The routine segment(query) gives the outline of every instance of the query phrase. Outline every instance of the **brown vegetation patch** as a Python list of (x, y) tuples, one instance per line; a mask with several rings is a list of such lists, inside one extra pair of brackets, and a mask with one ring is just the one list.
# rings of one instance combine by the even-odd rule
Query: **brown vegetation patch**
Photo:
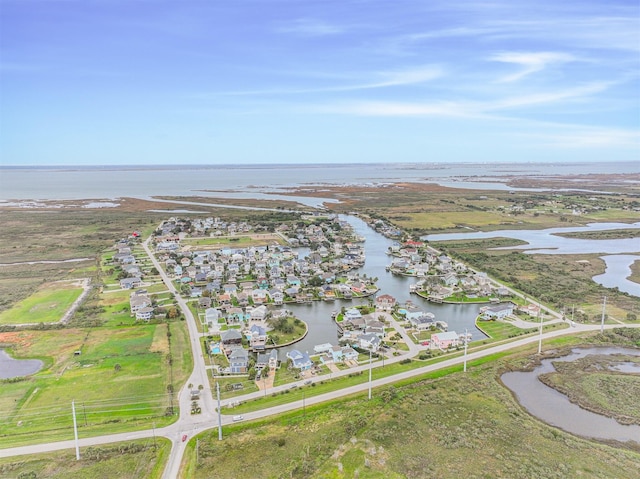
[(0, 344), (11, 345), (15, 345), (21, 348), (27, 348), (31, 346), (34, 334), (30, 333), (20, 331), (22, 332), (8, 332), (0, 333)]

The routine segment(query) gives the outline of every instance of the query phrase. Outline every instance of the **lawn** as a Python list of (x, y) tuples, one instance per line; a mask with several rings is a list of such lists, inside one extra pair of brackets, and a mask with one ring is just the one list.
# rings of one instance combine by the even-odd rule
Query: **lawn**
[(66, 282), (61, 282), (47, 283), (39, 288), (35, 293), (18, 303), (8, 310), (0, 312), (0, 324), (45, 323), (56, 322), (61, 320), (66, 312), (82, 292), (82, 288), (77, 286), (75, 282)]

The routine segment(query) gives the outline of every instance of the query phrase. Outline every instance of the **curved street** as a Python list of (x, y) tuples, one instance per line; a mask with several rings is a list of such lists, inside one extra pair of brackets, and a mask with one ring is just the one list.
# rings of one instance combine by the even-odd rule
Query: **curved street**
[[(172, 443), (171, 451), (163, 475), (163, 479), (173, 479), (178, 477), (183, 456), (190, 438), (201, 432), (219, 427), (216, 406), (207, 376), (207, 371), (200, 341), (202, 334), (198, 331), (196, 319), (149, 247), (150, 237), (143, 244), (145, 250), (169, 291), (174, 294), (178, 304), (186, 318), (194, 364), (190, 377), (177, 393), (180, 410), (179, 418), (174, 424), (161, 428), (92, 437), (79, 440), (79, 447), (95, 446), (115, 442), (150, 438), (156, 436), (168, 438)], [(314, 396), (273, 407), (243, 414), (245, 420), (252, 420), (301, 408), (305, 405), (312, 405), (368, 390), (370, 386), (374, 388), (417, 376), (444, 368), (463, 364), (465, 356), (460, 355), (438, 362), (383, 378), (334, 391)], [(576, 325), (567, 328), (527, 337), (468, 352), (465, 358), (469, 361), (563, 335), (599, 330), (601, 325)], [(75, 441), (69, 440), (59, 442), (0, 449), (0, 457), (7, 457), (75, 448)], [(417, 345), (410, 339), (404, 329), (387, 313), (379, 313), (385, 315), (389, 322), (403, 338), (410, 350), (384, 360), (386, 364), (397, 362), (409, 357), (413, 357), (426, 348)], [(361, 365), (355, 368), (315, 377), (314, 381), (328, 380), (376, 367), (382, 367), (381, 361), (374, 363)], [(192, 401), (188, 384), (193, 384), (195, 388), (202, 384), (204, 393), (200, 398), (203, 413), (196, 415), (190, 413)], [(232, 402), (246, 401), (264, 396), (266, 391), (259, 391), (221, 401), (223, 407)], [(292, 384), (288, 384), (269, 389), (270, 394), (291, 388)], [(233, 422), (232, 417), (228, 415), (222, 415), (222, 426)], [(619, 325), (605, 325), (606, 330), (622, 326)], [(301, 380), (294, 384), (302, 386), (305, 381)], [(625, 325), (629, 327), (640, 327), (640, 325)], [(183, 435), (187, 435), (187, 440), (182, 440)]]

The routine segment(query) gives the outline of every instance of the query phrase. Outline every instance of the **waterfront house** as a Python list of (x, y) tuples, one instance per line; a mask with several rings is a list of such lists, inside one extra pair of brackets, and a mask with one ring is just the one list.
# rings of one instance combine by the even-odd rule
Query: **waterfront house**
[(267, 318), (268, 311), (267, 307), (265, 305), (261, 305), (251, 309), (249, 312), (250, 316), (250, 320), (255, 321), (263, 321)]
[(418, 330), (426, 330), (435, 325), (435, 317), (433, 313), (427, 312), (416, 315), (413, 315), (407, 318), (410, 322), (412, 326)]
[(454, 331), (450, 331), (448, 332), (442, 332), (431, 335), (430, 345), (431, 349), (435, 349), (446, 350), (450, 348), (456, 348), (459, 344), (459, 338), (458, 334)]
[(388, 294), (382, 294), (376, 298), (376, 307), (383, 311), (391, 311), (396, 303), (396, 299), (392, 296)]
[(486, 308), (482, 314), (483, 318), (489, 320), (499, 320), (503, 319), (512, 314), (513, 314), (514, 304), (510, 302), (505, 302), (497, 305)]
[(313, 365), (312, 361), (306, 352), (301, 352), (294, 349), (286, 354), (287, 358), (291, 360), (292, 364), (292, 367), (301, 371), (309, 370)]
[(278, 363), (278, 354), (277, 349), (272, 349), (269, 355), (268, 365), (271, 370), (273, 370), (277, 369)]
[(350, 308), (345, 311), (344, 316), (344, 320), (347, 321), (353, 321), (353, 320), (361, 318), (362, 316), (361, 312), (358, 309), (354, 308)]

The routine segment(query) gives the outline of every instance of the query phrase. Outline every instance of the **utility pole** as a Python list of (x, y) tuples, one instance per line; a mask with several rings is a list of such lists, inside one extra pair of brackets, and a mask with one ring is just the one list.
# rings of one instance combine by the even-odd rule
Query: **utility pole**
[(303, 389), (302, 393), (302, 397), (303, 411), (303, 417), (306, 417), (305, 399), (305, 392)]
[(463, 371), (466, 372), (467, 370), (467, 354), (468, 340), (468, 336), (467, 329), (465, 329), (464, 344), (465, 345), (464, 352), (464, 364)]
[(222, 439), (222, 429), (221, 416), (221, 412), (220, 395), (219, 382), (216, 382), (217, 400), (218, 408), (217, 406), (218, 412), (218, 438), (220, 442)]
[(155, 451), (157, 448), (156, 438), (155, 431), (155, 422), (152, 423), (153, 430), (154, 448)]
[(76, 458), (79, 462), (80, 456), (78, 438), (77, 424), (76, 420), (75, 405), (75, 400), (73, 400), (72, 403), (73, 424), (74, 426), (75, 446), (76, 450)]
[(540, 313), (540, 309), (539, 311), (540, 320), (539, 329), (539, 339), (538, 350), (538, 354), (541, 354), (542, 340), (542, 330), (543, 332), (542, 323), (542, 316)]
[(600, 332), (603, 333), (604, 329), (605, 314), (606, 306), (606, 296), (604, 296), (603, 302), (602, 313), (601, 324), (601, 328)]
[(368, 395), (368, 399), (371, 400), (372, 394), (372, 349), (370, 349), (370, 359), (369, 378), (369, 384)]

